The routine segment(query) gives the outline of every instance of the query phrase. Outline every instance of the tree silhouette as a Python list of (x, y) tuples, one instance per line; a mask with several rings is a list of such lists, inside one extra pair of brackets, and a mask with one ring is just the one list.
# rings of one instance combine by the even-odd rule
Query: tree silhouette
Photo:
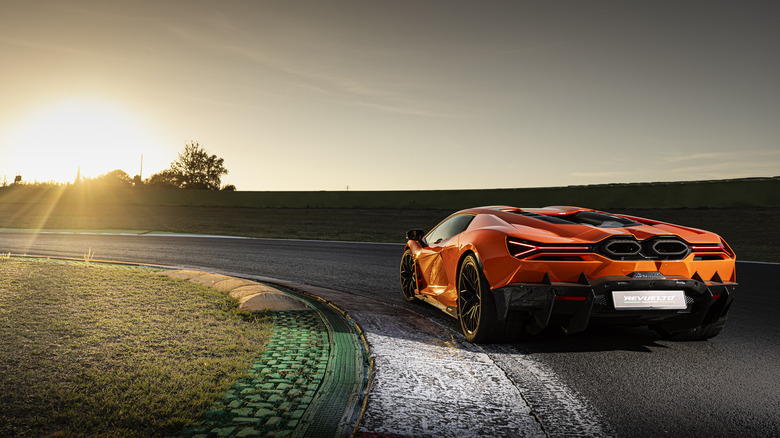
[(186, 144), (183, 152), (178, 154), (178, 160), (173, 162), (170, 169), (170, 176), (177, 187), (186, 189), (219, 190), (221, 183), (221, 177), (228, 174), (228, 170), (224, 166), (224, 159), (215, 155), (211, 155), (196, 142), (191, 142)]
[(152, 175), (144, 181), (144, 186), (156, 188), (181, 188), (178, 184), (177, 177), (171, 169), (166, 169)]
[(132, 181), (128, 174), (122, 170), (118, 169), (99, 176), (91, 180), (91, 182), (106, 185), (118, 187), (129, 187), (132, 185)]

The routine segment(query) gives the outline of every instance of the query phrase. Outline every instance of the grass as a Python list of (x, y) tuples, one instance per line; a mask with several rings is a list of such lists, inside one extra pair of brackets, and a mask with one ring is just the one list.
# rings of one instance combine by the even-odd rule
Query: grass
[(725, 208), (748, 207), (780, 207), (780, 177), (704, 181), (668, 182), (529, 188), (454, 190), (367, 191), (292, 191), (288, 192), (254, 191), (223, 192), (219, 191), (140, 189), (105, 186), (70, 186), (48, 187), (22, 186), (0, 187), (0, 204), (52, 204), (93, 205), (120, 204), (139, 206), (180, 206), (270, 208), (405, 209), (440, 209), (455, 210), (481, 205), (509, 204), (518, 206), (581, 205), (599, 209), (630, 208)]
[(407, 229), (421, 226), (430, 228), (450, 212), (438, 210), (348, 209), (310, 209), (162, 206), (103, 205), (87, 209), (76, 206), (59, 204), (51, 208), (35, 205), (20, 209), (20, 204), (4, 205), (3, 215), (0, 215), (0, 229), (105, 230), (136, 230), (259, 237), (365, 241), (401, 241)]
[(236, 301), (213, 289), (152, 274), (139, 268), (125, 268), (95, 263), (60, 262), (11, 258), (0, 262), (0, 436), (112, 436), (141, 437), (168, 436), (178, 433), (222, 397), (237, 379), (246, 374), (252, 360), (261, 354), (271, 333), (270, 320), (237, 312)]
[(84, 258), (85, 266), (89, 266), (90, 262), (94, 259), (94, 253), (93, 248), (89, 247), (87, 252), (84, 254)]

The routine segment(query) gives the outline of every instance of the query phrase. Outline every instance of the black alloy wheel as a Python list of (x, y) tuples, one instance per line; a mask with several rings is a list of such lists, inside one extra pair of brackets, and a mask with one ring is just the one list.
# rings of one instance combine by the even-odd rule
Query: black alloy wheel
[(489, 294), (488, 284), (474, 256), (470, 255), (463, 260), (458, 277), (458, 316), (463, 333), (469, 342), (488, 342), (492, 336), (496, 318), (493, 299)]
[(417, 300), (415, 296), (417, 292), (417, 285), (416, 264), (411, 250), (407, 249), (403, 254), (400, 266), (400, 270), (401, 292), (404, 299), (408, 302), (413, 302)]

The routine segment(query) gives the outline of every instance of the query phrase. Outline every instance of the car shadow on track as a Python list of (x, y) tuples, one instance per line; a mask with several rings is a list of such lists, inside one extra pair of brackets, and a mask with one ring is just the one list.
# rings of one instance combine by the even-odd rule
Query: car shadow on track
[(583, 332), (570, 335), (564, 334), (552, 327), (535, 336), (525, 335), (520, 342), (512, 344), (517, 349), (527, 354), (540, 353), (569, 353), (619, 351), (642, 352), (652, 353), (653, 349), (664, 348), (662, 349), (672, 348), (656, 332), (643, 327), (592, 327)]
[[(675, 342), (663, 340), (660, 335), (646, 327), (596, 326), (575, 334), (565, 334), (557, 328), (551, 327), (544, 330), (537, 335), (523, 334), (517, 342), (485, 344), (478, 346), (488, 352), (496, 350), (493, 346), (501, 346), (500, 350), (506, 352), (508, 346), (519, 354), (548, 353), (571, 353), (621, 351), (651, 353), (655, 349), (663, 349), (674, 348), (670, 344)], [(462, 334), (458, 320), (448, 316), (443, 313), (433, 309), (411, 305), (410, 309), (422, 314), (428, 319), (446, 330), (448, 335), (454, 337), (463, 348), (470, 350), (474, 348), (465, 338)]]
[[(481, 345), (485, 350), (492, 351), (491, 345), (510, 346), (520, 354), (549, 353), (605, 352), (610, 351), (652, 352), (654, 348), (672, 348), (657, 333), (645, 327), (592, 327), (580, 333), (568, 335), (555, 328), (549, 328), (536, 335), (523, 334), (517, 342), (487, 344)], [(444, 316), (434, 318), (436, 322), (448, 328), (462, 344), (469, 344), (461, 334), (458, 320)]]

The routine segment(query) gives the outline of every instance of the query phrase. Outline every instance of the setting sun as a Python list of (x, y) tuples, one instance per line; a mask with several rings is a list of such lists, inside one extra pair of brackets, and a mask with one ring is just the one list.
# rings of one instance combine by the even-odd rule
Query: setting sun
[(125, 170), (131, 177), (140, 172), (141, 154), (157, 146), (147, 128), (127, 112), (116, 106), (101, 102), (71, 100), (49, 106), (22, 118), (10, 132), (5, 142), (8, 148), (5, 152), (18, 167), (18, 171), (25, 181), (43, 181), (73, 182), (78, 172), (85, 177), (93, 177), (117, 169)]

